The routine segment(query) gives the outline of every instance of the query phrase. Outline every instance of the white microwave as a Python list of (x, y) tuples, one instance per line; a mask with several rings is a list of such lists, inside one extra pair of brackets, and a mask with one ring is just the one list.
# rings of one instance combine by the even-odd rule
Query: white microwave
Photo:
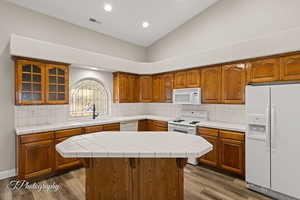
[(173, 92), (173, 103), (176, 104), (191, 104), (195, 105), (197, 104), (201, 104), (201, 88), (186, 88), (182, 89), (174, 89)]

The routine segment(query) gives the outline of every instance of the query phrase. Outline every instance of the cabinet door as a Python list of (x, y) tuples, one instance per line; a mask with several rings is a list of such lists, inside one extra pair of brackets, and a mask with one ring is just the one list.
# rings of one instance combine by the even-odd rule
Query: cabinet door
[(245, 163), (244, 152), (244, 143), (245, 142), (231, 139), (220, 138), (220, 167), (224, 169), (240, 175), (244, 175), (244, 167)]
[(152, 76), (140, 76), (139, 80), (140, 88), (140, 102), (151, 102), (152, 100)]
[(200, 87), (201, 80), (201, 76), (200, 71), (199, 69), (194, 69), (192, 70), (188, 70), (186, 73), (187, 80), (186, 81), (186, 87), (189, 88), (196, 88)]
[(45, 103), (45, 96), (44, 94), (45, 90), (44, 85), (45, 87), (45, 65), (39, 62), (30, 61), (26, 60), (17, 60), (16, 63), (16, 104), (20, 105), (21, 104), (41, 104)]
[(235, 64), (231, 65), (227, 65), (222, 67), (222, 103), (229, 104), (244, 104), (245, 102), (245, 95), (246, 75), (246, 64)]
[(218, 165), (219, 156), (218, 154), (219, 152), (218, 137), (216, 137), (205, 135), (199, 135), (201, 136), (205, 139), (211, 144), (213, 145), (213, 150), (210, 152), (199, 158), (199, 162), (215, 167), (219, 166)]
[(173, 82), (174, 78), (173, 73), (170, 73), (162, 75), (162, 102), (169, 103), (173, 102), (172, 101), (173, 95)]
[(49, 64), (47, 65), (46, 66), (46, 100), (48, 104), (68, 104), (69, 102), (69, 73), (68, 66), (60, 65)]
[(292, 56), (288, 56), (281, 58), (281, 70), (280, 72), (281, 76), (281, 80), (287, 81), (291, 81), (300, 80), (300, 55), (294, 55)]
[(136, 76), (134, 75), (128, 75), (128, 102), (132, 102), (131, 103), (135, 102), (136, 97), (136, 93), (138, 92), (136, 89)]
[(120, 123), (115, 123), (111, 124), (107, 124), (103, 125), (103, 131), (120, 131)]
[(161, 77), (159, 75), (155, 75), (154, 77), (153, 75), (152, 82), (152, 96), (153, 94), (152, 101), (155, 102), (161, 102), (162, 100), (162, 90)]
[[(65, 158), (60, 155), (56, 150), (55, 152), (55, 169), (58, 170), (62, 170), (75, 167), (81, 165), (81, 163), (80, 159), (76, 158)], [(58, 144), (69, 138), (70, 137), (66, 137), (64, 138), (60, 138), (55, 140), (55, 144)]]
[(201, 78), (202, 96), (202, 103), (220, 103), (221, 99), (221, 67), (217, 66), (215, 67), (211, 67), (205, 68), (201, 70)]
[(103, 125), (99, 125), (95, 126), (85, 127), (85, 133), (91, 133), (102, 132), (103, 130)]
[(130, 93), (129, 84), (129, 76), (126, 74), (119, 74), (119, 102), (122, 103), (126, 103), (130, 101), (130, 96), (129, 98)]
[(280, 78), (280, 74), (279, 59), (262, 59), (264, 60), (260, 60), (249, 63), (247, 69), (247, 78), (249, 83), (254, 83), (269, 82), (278, 81)]
[(181, 72), (176, 72), (174, 76), (174, 88), (180, 89), (181, 88), (186, 88), (187, 79), (187, 75), (186, 71), (179, 71)]
[(41, 141), (23, 144), (21, 146), (21, 163), (23, 167), (22, 168), (23, 171), (21, 173), (25, 176), (22, 178), (26, 179), (30, 179), (41, 176), (49, 174), (53, 171), (53, 141), (51, 140), (44, 140), (46, 141)]

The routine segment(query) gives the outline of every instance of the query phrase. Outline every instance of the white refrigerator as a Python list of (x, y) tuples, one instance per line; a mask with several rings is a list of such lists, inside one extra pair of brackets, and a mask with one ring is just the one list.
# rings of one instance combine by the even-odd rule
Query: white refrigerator
[(283, 85), (246, 86), (246, 105), (247, 121), (246, 144), (246, 181), (249, 188), (266, 194), (278, 199), (300, 199), (300, 84), (287, 84)]

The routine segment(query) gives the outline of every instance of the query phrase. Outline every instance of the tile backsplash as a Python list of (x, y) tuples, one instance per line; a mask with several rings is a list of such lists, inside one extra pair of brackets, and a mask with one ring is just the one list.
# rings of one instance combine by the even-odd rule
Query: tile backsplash
[[(70, 112), (69, 105), (36, 105), (32, 106), (15, 106), (15, 127), (25, 126), (38, 125), (56, 123), (62, 123), (67, 121), (76, 120), (87, 119), (92, 117), (71, 117)], [(143, 103), (127, 104), (115, 104), (111, 104), (110, 116), (124, 116), (141, 115), (145, 114), (145, 107)]]
[(181, 111), (185, 110), (188, 111), (192, 110), (199, 111), (208, 111), (209, 115), (209, 120), (213, 121), (217, 121), (235, 123), (239, 123), (244, 124), (246, 120), (245, 105), (228, 105), (220, 104), (186, 105), (180, 105), (160, 103), (151, 103), (146, 105), (146, 110), (145, 110), (147, 114), (166, 116), (170, 116), (171, 117), (176, 116), (176, 117), (180, 116)]
[[(245, 105), (215, 105), (211, 104), (201, 105), (177, 105), (169, 103), (142, 103), (114, 104), (114, 102), (111, 106), (110, 116), (122, 116), (143, 115), (147, 114), (152, 115), (156, 115), (172, 117), (179, 117), (182, 110), (201, 110), (209, 112), (209, 120), (213, 121), (217, 121), (235, 123), (245, 123)], [(69, 111), (69, 105), (37, 105), (33, 106), (15, 106), (15, 127), (26, 126), (47, 124), (56, 123), (62, 123), (66, 121), (74, 120), (78, 120), (85, 119), (91, 117), (79, 118), (75, 118), (70, 116)]]

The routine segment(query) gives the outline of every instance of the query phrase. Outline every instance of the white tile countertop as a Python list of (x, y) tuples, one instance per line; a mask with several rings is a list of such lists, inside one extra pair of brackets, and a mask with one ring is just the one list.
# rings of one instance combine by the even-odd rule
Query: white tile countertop
[[(17, 127), (15, 131), (16, 135), (20, 135), (36, 133), (51, 131), (62, 130), (66, 129), (83, 127), (97, 125), (101, 125), (105, 124), (121, 122), (139, 120), (148, 119), (152, 120), (169, 121), (176, 119), (174, 118), (161, 116), (151, 115), (138, 115), (134, 116), (114, 117), (103, 119), (100, 118), (95, 120), (72, 121), (68, 121), (61, 123), (50, 124), (30, 126), (21, 127)], [(242, 124), (232, 123), (221, 122), (209, 121), (204, 121), (206, 122), (202, 122), (198, 123), (198, 126), (212, 128), (244, 132), (246, 131), (246, 125)]]
[(56, 150), (64, 157), (68, 158), (75, 157), (79, 158), (96, 157), (106, 157), (147, 158), (198, 158), (212, 150), (213, 146), (200, 136), (190, 135), (173, 132), (121, 132), (100, 132), (91, 134), (75, 136), (68, 139), (56, 145)]
[(32, 126), (18, 127), (16, 129), (16, 134), (19, 135), (29, 134), (50, 131), (62, 130), (66, 129), (83, 127), (90, 126), (107, 124), (114, 123), (129, 121), (148, 119), (153, 120), (167, 121), (174, 120), (174, 118), (160, 116), (150, 115), (137, 115), (135, 116), (114, 117), (104, 118), (106, 119), (99, 118), (95, 120), (90, 119), (92, 120), (74, 121), (68, 121), (60, 123), (51, 124), (39, 125)]
[(244, 124), (230, 123), (224, 122), (208, 121), (204, 121), (206, 122), (201, 122), (197, 124), (198, 127), (202, 127), (213, 128), (227, 130), (242, 132), (246, 132), (246, 125)]

